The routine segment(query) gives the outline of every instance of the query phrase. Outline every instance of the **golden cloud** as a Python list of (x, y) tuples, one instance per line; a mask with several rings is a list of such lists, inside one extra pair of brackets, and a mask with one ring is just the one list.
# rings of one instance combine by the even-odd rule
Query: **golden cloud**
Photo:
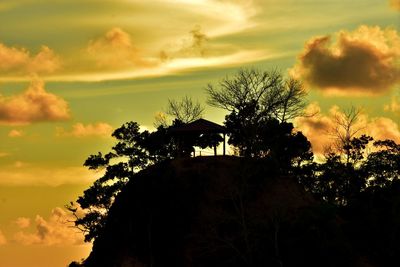
[(83, 236), (82, 233), (73, 227), (73, 220), (75, 219), (72, 214), (68, 212), (61, 208), (57, 207), (58, 208), (53, 209), (49, 218), (45, 220), (41, 215), (37, 215), (34, 221), (35, 225), (35, 232), (33, 233), (29, 232), (28, 230), (24, 231), (20, 231), (13, 236), (16, 242), (26, 245), (45, 245), (49, 246), (58, 245), (80, 245), (84, 244)]
[(328, 92), (332, 92), (342, 94), (348, 94), (353, 93), (374, 95), (385, 92), (390, 89), (396, 84), (400, 82), (400, 68), (399, 64), (400, 56), (400, 38), (396, 30), (390, 29), (383, 29), (376, 27), (361, 26), (353, 32), (342, 31), (337, 34), (337, 40), (333, 44), (330, 36), (316, 37), (311, 40), (307, 43), (303, 52), (300, 56), (298, 64), (292, 69), (292, 73), (296, 76), (303, 78), (309, 85)]
[(400, 11), (400, 0), (390, 0), (390, 3), (391, 7), (398, 11)]
[(318, 103), (310, 103), (305, 110), (305, 114), (313, 114), (312, 116), (302, 117), (297, 117), (294, 122), (295, 127), (302, 132), (312, 144), (313, 153), (322, 155), (328, 147), (332, 145), (333, 140), (331, 135), (333, 130), (334, 130), (335, 124), (332, 114), (337, 107), (332, 108), (329, 115), (325, 115), (321, 113), (321, 109)]
[(389, 139), (395, 141), (396, 143), (400, 143), (400, 133), (398, 124), (392, 120), (388, 118), (383, 117), (379, 117), (374, 119), (368, 124), (366, 132), (370, 135), (375, 139), (378, 140), (382, 140)]
[(43, 82), (35, 79), (30, 85), (26, 91), (18, 95), (7, 97), (0, 95), (0, 124), (10, 124), (14, 125), (21, 124), (29, 124), (34, 122), (49, 121), (60, 121), (70, 119), (70, 111), (67, 102), (63, 99), (51, 93), (45, 91)]
[(9, 153), (3, 152), (0, 151), (0, 158), (3, 157), (5, 157), (9, 155)]
[(174, 58), (185, 57), (201, 57), (205, 56), (207, 47), (207, 43), (209, 39), (205, 33), (202, 30), (200, 26), (196, 26), (194, 29), (189, 32), (190, 34), (189, 36), (182, 39), (176, 43), (170, 44), (164, 49), (160, 53), (160, 57), (163, 61)]
[(396, 113), (400, 112), (400, 102), (398, 97), (394, 96), (393, 96), (390, 103), (385, 105), (384, 106), (384, 111), (389, 111), (395, 113)]
[[(307, 114), (317, 114), (309, 117), (299, 117), (295, 119), (294, 123), (297, 129), (301, 131), (308, 139), (312, 143), (313, 152), (316, 154), (322, 155), (328, 147), (334, 145), (336, 136), (335, 132), (338, 130), (337, 120), (344, 117), (344, 113), (336, 106), (331, 107), (328, 113), (322, 113), (318, 103), (311, 103), (306, 109)], [(376, 140), (380, 140), (391, 139), (400, 144), (400, 131), (397, 123), (388, 118), (382, 117), (374, 117), (370, 118), (367, 114), (360, 113), (353, 126), (353, 129), (357, 136), (364, 134), (371, 136)]]
[(29, 218), (24, 217), (20, 217), (15, 220), (15, 224), (20, 228), (22, 229), (27, 228), (31, 225), (31, 219)]
[(0, 185), (11, 186), (49, 186), (54, 187), (62, 185), (88, 185), (102, 175), (102, 173), (95, 173), (83, 167), (64, 167), (60, 168), (45, 166), (37, 166), (33, 164), (24, 163), (21, 165), (20, 163), (16, 162), (17, 163), (4, 166), (0, 169)]
[(0, 42), (0, 73), (5, 74), (15, 74), (19, 75), (30, 74), (45, 74), (52, 73), (57, 70), (61, 67), (61, 62), (59, 57), (55, 54), (53, 50), (46, 46), (42, 46), (39, 52), (35, 55), (31, 56), (30, 52), (24, 48), (8, 47)]
[(83, 123), (77, 123), (72, 126), (72, 130), (68, 131), (61, 127), (57, 127), (56, 130), (56, 135), (60, 137), (68, 137), (68, 136), (80, 138), (87, 137), (97, 136), (100, 137), (110, 137), (113, 131), (113, 127), (110, 124), (102, 122), (97, 123), (84, 125)]
[(7, 240), (5, 236), (4, 235), (0, 229), (0, 246), (7, 244)]
[[(196, 68), (213, 68), (223, 66), (231, 67), (246, 63), (259, 61), (277, 54), (262, 48), (256, 50), (252, 47), (245, 50), (241, 41), (218, 39), (223, 36), (231, 36), (245, 31), (258, 25), (257, 15), (261, 9), (257, 2), (252, 0), (237, 0), (233, 1), (217, 0), (203, 0), (199, 1), (183, 0), (158, 0), (153, 2), (133, 1), (115, 1), (114, 9), (120, 12), (120, 16), (116, 20), (108, 21), (103, 20), (109, 16), (107, 9), (99, 8), (99, 3), (92, 3), (94, 12), (85, 14), (77, 20), (90, 25), (84, 32), (83, 36), (106, 25), (108, 31), (95, 35), (87, 39), (87, 44), (82, 46), (81, 38), (71, 38), (67, 40), (53, 40), (57, 53), (53, 52), (51, 48), (44, 46), (35, 51), (25, 43), (24, 48), (14, 45), (2, 45), (0, 55), (0, 75), (1, 81), (25, 81), (30, 78), (25, 73), (37, 73), (47, 81), (97, 81), (143, 77), (162, 76), (190, 71)], [(70, 22), (69, 14), (61, 14), (57, 22), (61, 28), (69, 27)], [(140, 16), (131, 16), (130, 9), (140, 10)], [(190, 28), (194, 26), (193, 21), (202, 26), (206, 33), (198, 27)], [(167, 27), (160, 27), (160, 21), (168, 21)], [(44, 28), (51, 27), (51, 23), (43, 23)], [(170, 12), (174, 12), (176, 18), (171, 19)], [(30, 30), (33, 32), (41, 30), (37, 27)], [(0, 9), (6, 4), (0, 2)], [(163, 62), (161, 58), (170, 60)], [(213, 43), (207, 41), (213, 38)], [(5, 5), (19, 5), (14, 3)]]
[(13, 138), (22, 137), (24, 134), (25, 133), (21, 130), (14, 129), (12, 130), (8, 133), (9, 138), (10, 137)]
[(131, 35), (116, 26), (99, 38), (90, 41), (87, 50), (90, 58), (96, 62), (97, 66), (102, 69), (114, 69), (132, 67), (148, 67), (154, 65), (143, 58), (139, 50), (133, 45)]

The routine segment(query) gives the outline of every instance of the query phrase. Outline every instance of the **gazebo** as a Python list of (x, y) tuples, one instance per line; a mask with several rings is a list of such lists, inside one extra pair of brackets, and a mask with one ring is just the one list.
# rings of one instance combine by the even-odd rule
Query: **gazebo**
[[(225, 143), (226, 135), (227, 131), (225, 127), (221, 125), (215, 123), (204, 119), (199, 119), (192, 122), (185, 124), (176, 127), (171, 130), (171, 133), (179, 138), (183, 138), (186, 136), (192, 135), (211, 134), (222, 134), (223, 136), (223, 155), (227, 154), (226, 153), (226, 141)], [(216, 155), (216, 148), (214, 145), (214, 155)]]

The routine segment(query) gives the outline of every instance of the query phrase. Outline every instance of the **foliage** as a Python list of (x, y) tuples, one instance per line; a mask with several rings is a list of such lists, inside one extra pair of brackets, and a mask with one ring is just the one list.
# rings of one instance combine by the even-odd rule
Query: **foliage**
[(369, 154), (365, 162), (363, 162), (362, 168), (368, 178), (367, 179), (368, 185), (371, 187), (382, 187), (389, 186), (395, 181), (400, 179), (400, 145), (391, 140), (383, 140), (374, 142), (375, 151)]
[(230, 78), (226, 78), (219, 82), (219, 89), (209, 84), (206, 90), (209, 96), (208, 103), (212, 106), (222, 108), (230, 112), (234, 112), (238, 113), (246, 109), (249, 121), (254, 121), (257, 117), (270, 118), (275, 118), (282, 122), (284, 122), (300, 115), (306, 104), (305, 101), (306, 92), (302, 85), (299, 81), (292, 78), (283, 78), (282, 74), (276, 71), (262, 71), (254, 69), (242, 69), (234, 76)]
[[(359, 137), (353, 137), (345, 146), (341, 151), (346, 151), (346, 157), (342, 156), (341, 152), (331, 152), (326, 155), (326, 161), (323, 163), (312, 163), (306, 166), (302, 166), (302, 170), (298, 174), (298, 178), (305, 187), (321, 199), (335, 205), (342, 206), (346, 206), (348, 202), (362, 192), (374, 190), (374, 188), (390, 187), (392, 183), (400, 179), (400, 145), (391, 140), (381, 140), (375, 141), (372, 146), (373, 137), (362, 135)], [(374, 152), (367, 153), (366, 151), (372, 149)]]
[(282, 164), (285, 168), (294, 163), (298, 165), (303, 161), (312, 159), (311, 144), (303, 134), (295, 131), (292, 123), (282, 122), (275, 118), (265, 118), (260, 115), (253, 117), (249, 115), (258, 107), (255, 105), (249, 106), (238, 112), (233, 112), (226, 116), (225, 124), (229, 133), (229, 139), (228, 143), (239, 148), (240, 155), (247, 157), (268, 157), (273, 158)]
[(76, 216), (75, 226), (85, 233), (85, 241), (90, 241), (97, 237), (105, 225), (109, 210), (116, 196), (122, 189), (128, 181), (132, 179), (136, 173), (150, 165), (179, 156), (189, 156), (193, 149), (193, 146), (198, 145), (202, 147), (215, 147), (220, 141), (221, 137), (214, 135), (188, 135), (179, 139), (179, 146), (171, 131), (175, 127), (184, 124), (178, 120), (174, 120), (173, 124), (167, 127), (160, 125), (157, 130), (152, 132), (146, 131), (140, 131), (139, 123), (133, 122), (127, 122), (115, 130), (112, 135), (117, 141), (110, 152), (104, 155), (100, 151), (98, 154), (90, 155), (85, 162), (84, 166), (91, 170), (103, 172), (103, 175), (98, 179), (77, 199), (76, 204), (72, 203), (66, 207)]
[[(150, 162), (148, 150), (145, 146), (145, 141), (147, 134), (140, 132), (139, 125), (135, 122), (129, 122), (124, 124), (113, 132), (112, 136), (118, 141), (109, 153), (104, 155), (100, 152), (94, 155), (90, 155), (87, 159), (84, 164), (88, 169), (103, 172), (103, 175), (77, 199), (78, 208), (72, 203), (68, 206), (69, 210), (73, 212), (76, 217), (75, 226), (84, 232), (85, 236), (85, 241), (90, 241), (96, 237), (104, 226), (107, 217), (108, 211), (112, 204), (115, 197), (120, 191), (131, 177), (139, 170), (147, 166)], [(83, 216), (81, 211), (83, 209)]]
[[(229, 140), (229, 144), (233, 145), (237, 147), (241, 156), (252, 157), (261, 157), (278, 153), (279, 148), (272, 143), (278, 140), (277, 132), (282, 135), (282, 140), (278, 143), (283, 144), (289, 140), (285, 137), (291, 136), (293, 128), (287, 121), (301, 114), (305, 104), (305, 90), (300, 82), (291, 78), (284, 79), (282, 75), (275, 71), (266, 72), (250, 69), (240, 70), (234, 77), (222, 80), (219, 84), (219, 90), (210, 85), (208, 86), (207, 91), (209, 95), (209, 104), (213, 106), (226, 109), (230, 112), (225, 119), (225, 124), (228, 130)], [(307, 145), (300, 145), (304, 149), (308, 151)], [(300, 134), (298, 134), (297, 141), (301, 141)], [(288, 148), (282, 147), (282, 151)], [(309, 142), (304, 139), (304, 143)]]

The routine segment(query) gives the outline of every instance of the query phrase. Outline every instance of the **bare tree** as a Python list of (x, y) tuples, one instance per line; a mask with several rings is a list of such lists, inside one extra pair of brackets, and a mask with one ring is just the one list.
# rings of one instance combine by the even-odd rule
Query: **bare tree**
[(365, 127), (360, 124), (360, 119), (361, 109), (360, 109), (353, 106), (349, 109), (343, 111), (345, 112), (335, 114), (334, 118), (335, 124), (331, 134), (335, 140), (335, 144), (334, 145), (336, 150), (344, 156), (344, 161), (348, 164), (351, 159), (350, 153), (351, 143), (352, 139), (356, 137)]
[(277, 119), (282, 122), (292, 119), (301, 115), (304, 115), (303, 111), (306, 106), (305, 98), (307, 94), (301, 82), (293, 78), (289, 78), (285, 81), (284, 81), (279, 92), (279, 100), (274, 111), (274, 114)]
[(231, 112), (237, 112), (249, 105), (256, 105), (260, 113), (265, 117), (273, 117), (282, 122), (293, 118), (300, 115), (306, 104), (305, 101), (306, 92), (300, 82), (292, 78), (284, 79), (281, 73), (275, 70), (269, 71), (262, 71), (254, 69), (241, 69), (233, 78), (226, 78), (219, 82), (219, 88), (215, 88), (213, 85), (209, 84), (206, 89), (209, 96), (208, 103), (212, 106), (225, 109)]
[(168, 102), (168, 106), (166, 111), (166, 115), (167, 114), (174, 117), (184, 123), (189, 123), (198, 119), (201, 118), (204, 112), (204, 109), (198, 101), (194, 102), (190, 97), (186, 96), (179, 101), (169, 99)]

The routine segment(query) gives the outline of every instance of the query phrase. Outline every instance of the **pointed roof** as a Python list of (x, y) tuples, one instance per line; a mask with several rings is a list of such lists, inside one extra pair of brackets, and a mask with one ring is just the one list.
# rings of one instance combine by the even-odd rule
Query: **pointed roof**
[(221, 125), (215, 123), (204, 119), (198, 119), (198, 120), (176, 127), (172, 129), (172, 132), (177, 133), (226, 133), (227, 131), (225, 127)]

